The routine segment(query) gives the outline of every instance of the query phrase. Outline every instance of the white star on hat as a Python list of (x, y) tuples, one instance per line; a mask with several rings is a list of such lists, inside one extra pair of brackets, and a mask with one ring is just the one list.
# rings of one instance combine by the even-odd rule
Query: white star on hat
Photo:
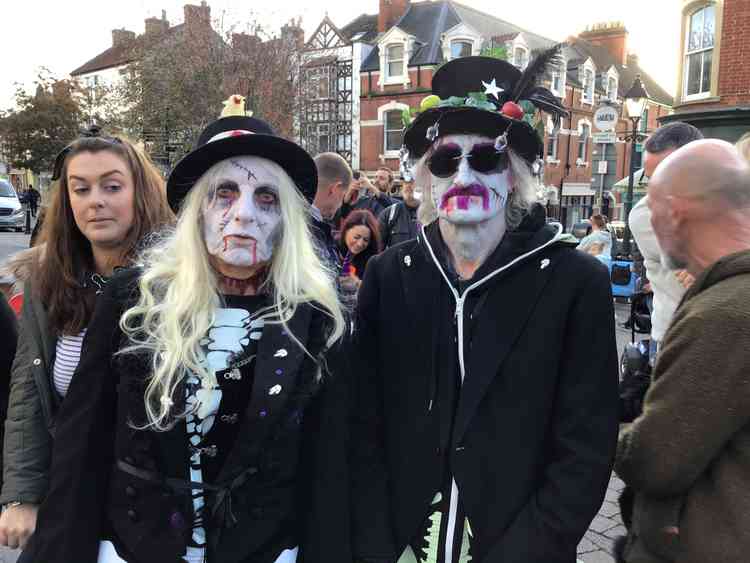
[(495, 98), (499, 100), (499, 94), (505, 91), (503, 88), (497, 86), (495, 78), (489, 83), (482, 81), (482, 84), (485, 89), (485, 95), (491, 95), (495, 96)]

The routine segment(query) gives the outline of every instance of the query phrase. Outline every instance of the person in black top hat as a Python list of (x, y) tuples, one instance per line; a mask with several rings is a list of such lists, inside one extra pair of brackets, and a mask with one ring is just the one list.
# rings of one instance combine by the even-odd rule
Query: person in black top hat
[[(358, 297), (358, 353), (362, 366), (357, 382), (353, 436), (353, 531), (355, 559), (366, 562), (493, 563), (574, 563), (577, 545), (600, 506), (609, 479), (617, 436), (617, 365), (612, 300), (605, 266), (561, 242), (561, 225), (546, 225), (543, 208), (536, 203), (532, 167), (543, 148), (534, 126), (538, 109), (551, 113), (557, 123), (565, 113), (560, 101), (537, 83), (557, 60), (558, 47), (540, 54), (523, 72), (503, 60), (469, 56), (447, 62), (434, 74), (431, 96), (422, 101), (421, 112), (405, 131), (404, 145), (416, 182), (425, 192), (419, 211), (421, 229), (416, 240), (404, 242), (371, 259)], [(400, 349), (408, 341), (409, 354), (381, 353)]]
[(311, 157), (297, 145), (276, 135), (267, 123), (249, 116), (230, 116), (215, 121), (202, 132), (196, 147), (176, 165), (168, 181), (168, 201), (179, 216), (175, 231), (163, 235), (139, 258), (140, 267), (117, 274), (106, 287), (89, 326), (77, 373), (58, 416), (49, 494), (40, 509), (37, 530), (21, 556), (20, 562), (92, 563), (96, 561), (143, 563), (169, 561), (243, 563), (341, 562), (350, 563), (349, 542), (330, 539), (348, 527), (343, 426), (332, 413), (346, 404), (344, 377), (332, 378), (345, 321), (335, 288), (335, 275), (321, 263), (310, 235), (308, 206), (316, 190), (316, 167)]

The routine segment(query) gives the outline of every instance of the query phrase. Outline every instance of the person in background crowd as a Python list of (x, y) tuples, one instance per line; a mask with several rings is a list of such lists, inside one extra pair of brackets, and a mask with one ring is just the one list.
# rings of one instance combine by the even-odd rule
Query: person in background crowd
[(389, 196), (392, 183), (393, 172), (387, 168), (379, 168), (376, 172), (374, 186), (364, 174), (360, 173), (358, 178), (353, 183), (344, 199), (344, 203), (341, 208), (341, 216), (342, 220), (346, 218), (351, 211), (364, 209), (369, 210), (376, 218), (382, 210), (397, 202)]
[[(611, 257), (612, 245), (612, 238), (611, 234), (607, 229), (607, 218), (600, 214), (597, 214), (590, 217), (590, 221), (592, 229), (592, 233), (583, 238), (577, 247), (577, 249), (593, 255), (602, 254), (607, 257)], [(601, 250), (597, 253), (592, 252), (592, 245), (597, 245), (594, 247)]]
[[(558, 120), (567, 113), (556, 97), (535, 83), (536, 72), (557, 60), (559, 45), (529, 63), (527, 75), (506, 61), (485, 57), (459, 57), (441, 66), (432, 80), (434, 107), (420, 113), (405, 131), (404, 144), (414, 165), (414, 180), (426, 191), (419, 212), (422, 225), (417, 239), (399, 245), (370, 260), (359, 294), (356, 321), (358, 374), (352, 409), (352, 501), (355, 560), (431, 563), (573, 563), (578, 544), (601, 505), (610, 477), (618, 427), (617, 358), (611, 290), (606, 268), (595, 259), (561, 242), (561, 225), (546, 225), (544, 210), (537, 203), (532, 166), (543, 146), (537, 132), (523, 119), (519, 102), (536, 100)], [(483, 85), (491, 91), (477, 108), (476, 90)]]
[(195, 149), (178, 162), (170, 175), (167, 189), (170, 206), (180, 214), (175, 230), (140, 256), (139, 266), (117, 275), (100, 299), (74, 382), (59, 415), (49, 493), (39, 511), (39, 524), (18, 563), (85, 563), (101, 560), (132, 563), (173, 562), (223, 562), (294, 563), (298, 557), (308, 563), (351, 563), (347, 539), (339, 538), (348, 521), (343, 440), (322, 430), (346, 406), (344, 396), (330, 402), (339, 410), (317, 410), (331, 385), (346, 383), (348, 372), (329, 379), (328, 367), (335, 367), (328, 350), (344, 335), (345, 322), (330, 271), (322, 264), (310, 233), (307, 206), (317, 191), (316, 163), (300, 146), (275, 135), (269, 125), (256, 117), (228, 116), (211, 123), (201, 134)]
[[(651, 214), (648, 206), (649, 196), (645, 195), (633, 208), (628, 219), (633, 237), (643, 257), (647, 275), (653, 294), (653, 301), (651, 341), (651, 364), (655, 362), (659, 344), (663, 339), (676, 308), (685, 291), (685, 285), (689, 285), (690, 279), (683, 274), (681, 280), (678, 274), (670, 270), (665, 266), (661, 250), (651, 223)], [(645, 143), (644, 162), (644, 177), (652, 178), (662, 161), (681, 147), (693, 141), (704, 138), (701, 132), (691, 125), (680, 122), (674, 122), (657, 129)]]
[(32, 217), (37, 217), (38, 204), (41, 197), (40, 193), (30, 184), (27, 191), (27, 201), (29, 205)]
[(413, 180), (403, 180), (401, 189), (403, 200), (392, 205), (381, 212), (378, 219), (380, 225), (383, 248), (386, 249), (402, 242), (416, 238), (418, 229), (417, 211), (421, 202), (415, 195), (415, 186)]
[[(10, 386), (11, 369), (16, 350), (18, 334), (16, 315), (1, 293), (0, 296), (0, 339), (0, 444), (4, 435), (9, 396)], [(2, 452), (0, 452), (0, 486), (2, 483)]]
[(341, 266), (341, 259), (336, 241), (333, 237), (331, 223), (342, 204), (343, 198), (352, 182), (352, 171), (345, 159), (336, 153), (328, 152), (319, 154), (314, 158), (318, 176), (317, 190), (311, 207), (312, 219), (312, 229), (325, 251), (327, 261), (337, 272)]
[(368, 262), (374, 256), (382, 252), (382, 244), (378, 222), (374, 215), (369, 210), (361, 209), (350, 212), (343, 224), (340, 236), (340, 247), (344, 257), (343, 261), (342, 276), (353, 280), (357, 288), (364, 277)]
[(749, 133), (744, 134), (737, 143), (736, 146), (740, 154), (746, 161), (750, 162), (750, 131)]
[(87, 137), (79, 138), (64, 149), (56, 159), (53, 179), (60, 179), (59, 188), (54, 191), (44, 224), (43, 245), (21, 252), (7, 267), (24, 287), (24, 304), (19, 323), (18, 347), (12, 370), (9, 410), (5, 427), (3, 481), (1, 500), (4, 508), (0, 520), (0, 544), (14, 548), (23, 547), (35, 528), (37, 508), (48, 493), (53, 436), (59, 408), (65, 397), (76, 367), (96, 301), (115, 268), (130, 265), (143, 238), (172, 223), (173, 215), (168, 206), (162, 178), (147, 156), (125, 139), (100, 135), (99, 129), (92, 129)]
[(649, 210), (665, 266), (673, 270), (684, 269), (696, 278), (678, 306), (664, 338), (641, 415), (620, 434), (615, 470), (636, 493), (633, 523), (623, 559), (629, 563), (675, 562), (684, 563), (746, 563), (750, 549), (750, 412), (750, 304), (750, 166), (731, 144), (717, 140), (698, 140), (679, 149), (660, 163), (649, 184)]

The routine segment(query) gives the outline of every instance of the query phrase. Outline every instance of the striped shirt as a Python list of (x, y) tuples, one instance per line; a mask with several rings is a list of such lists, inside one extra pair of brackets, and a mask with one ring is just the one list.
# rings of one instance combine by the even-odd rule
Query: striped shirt
[(71, 380), (79, 362), (82, 344), (86, 331), (85, 329), (75, 336), (65, 335), (58, 338), (56, 348), (56, 354), (53, 371), (53, 382), (56, 390), (61, 396), (65, 396), (69, 387)]

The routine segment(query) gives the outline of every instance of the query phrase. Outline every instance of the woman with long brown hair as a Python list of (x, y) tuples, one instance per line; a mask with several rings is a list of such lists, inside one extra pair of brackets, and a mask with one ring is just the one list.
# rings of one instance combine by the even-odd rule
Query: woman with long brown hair
[(56, 158), (53, 180), (58, 180), (43, 226), (41, 244), (15, 257), (10, 267), (24, 285), (24, 304), (19, 325), (19, 343), (11, 374), (11, 388), (4, 447), (2, 496), (3, 512), (0, 518), (0, 544), (22, 548), (35, 528), (37, 508), (47, 493), (56, 413), (63, 401), (80, 356), (81, 349), (97, 298), (115, 269), (131, 264), (144, 238), (173, 223), (174, 217), (167, 202), (163, 178), (145, 153), (123, 138), (102, 136), (97, 127), (66, 147)]

